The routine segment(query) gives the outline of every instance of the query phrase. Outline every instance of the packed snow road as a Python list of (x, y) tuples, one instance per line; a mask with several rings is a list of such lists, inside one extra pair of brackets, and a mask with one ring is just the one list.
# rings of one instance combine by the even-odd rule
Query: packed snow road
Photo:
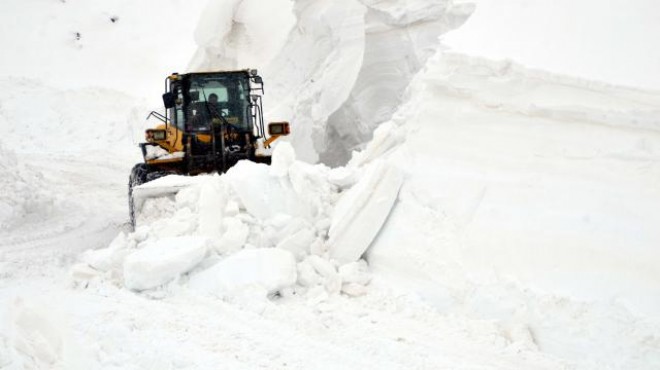
[(92, 156), (85, 156), (69, 154), (56, 155), (18, 154), (25, 165), (40, 176), (26, 179), (35, 183), (27, 184), (29, 191), (37, 191), (41, 193), (40, 204), (33, 204), (39, 209), (23, 217), (20, 223), (13, 225), (11, 229), (5, 228), (1, 232), (3, 260), (7, 265), (6, 275), (13, 270), (18, 274), (17, 278), (25, 277), (26, 268), (43, 274), (55, 260), (58, 265), (74, 260), (79, 253), (91, 247), (96, 248), (107, 245), (126, 222), (126, 186), (124, 178), (127, 164), (118, 162), (112, 165), (113, 160), (100, 161)]

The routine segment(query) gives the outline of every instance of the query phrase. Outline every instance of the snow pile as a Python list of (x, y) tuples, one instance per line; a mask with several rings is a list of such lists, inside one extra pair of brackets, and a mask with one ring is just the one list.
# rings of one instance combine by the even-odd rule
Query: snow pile
[(401, 171), (381, 160), (334, 170), (321, 165), (312, 165), (297, 161), (292, 147), (284, 142), (275, 148), (272, 166), (242, 160), (222, 176), (214, 175), (191, 177), (169, 176), (158, 179), (136, 188), (136, 194), (143, 193), (135, 233), (120, 234), (108, 248), (86, 252), (82, 257), (83, 264), (75, 266), (73, 273), (77, 280), (85, 281), (101, 276), (136, 291), (149, 290), (176, 280), (196, 291), (223, 298), (241, 296), (248, 290), (262, 299), (275, 294), (303, 294), (312, 301), (322, 300), (330, 294), (362, 295), (370, 279), (365, 262), (358, 262), (380, 230), (396, 199), (402, 182)]
[(53, 194), (48, 191), (43, 184), (43, 176), (29, 166), (19, 162), (16, 154), (9, 150), (5, 149), (0, 142), (0, 157), (3, 159), (0, 162), (0, 186), (3, 190), (0, 194), (0, 231), (4, 231), (19, 223), (24, 222), (26, 218), (36, 214), (43, 216), (48, 214), (52, 208), (55, 200)]
[(363, 0), (274, 1), (265, 6), (258, 0), (227, 0), (209, 3), (195, 34), (199, 49), (191, 63), (192, 70), (224, 69), (258, 67), (266, 82), (267, 95), (265, 103), (266, 119), (292, 122), (292, 141), (300, 159), (310, 162), (322, 161), (333, 165), (347, 163), (352, 150), (370, 139), (372, 131), (381, 123), (389, 119), (403, 99), (405, 88), (438, 46), (437, 36), (461, 25), (474, 8), (468, 4), (454, 5), (452, 1), (421, 0), (403, 5), (399, 2), (378, 2)]

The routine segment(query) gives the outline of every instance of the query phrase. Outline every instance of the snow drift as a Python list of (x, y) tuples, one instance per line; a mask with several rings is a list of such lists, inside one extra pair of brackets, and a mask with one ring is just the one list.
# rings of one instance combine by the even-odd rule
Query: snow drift
[[(509, 62), (498, 62), (457, 54), (440, 53), (413, 86), (410, 100), (397, 119), (407, 132), (405, 142), (388, 158), (407, 172), (397, 205), (366, 257), (375, 276), (406, 291), (413, 290), (446, 312), (468, 312), (475, 317), (526, 323), (530, 328), (540, 349), (572, 360), (614, 365), (623, 368), (646, 368), (660, 359), (656, 355), (643, 360), (635, 353), (654, 351), (641, 339), (658, 329), (660, 264), (657, 204), (660, 200), (658, 188), (660, 149), (660, 95), (531, 70)], [(581, 319), (569, 319), (579, 310), (585, 314)], [(564, 298), (566, 307), (549, 302)], [(575, 353), (577, 347), (589, 353)]]

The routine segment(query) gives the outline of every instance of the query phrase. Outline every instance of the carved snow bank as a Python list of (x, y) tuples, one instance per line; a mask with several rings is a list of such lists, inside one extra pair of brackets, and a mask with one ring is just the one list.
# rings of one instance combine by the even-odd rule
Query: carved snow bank
[(401, 170), (380, 160), (373, 163), (357, 184), (345, 193), (336, 205), (329, 231), (329, 239), (328, 244), (331, 257), (341, 264), (357, 261), (365, 252), (380, 230), (391, 211), (403, 181), (403, 174)]

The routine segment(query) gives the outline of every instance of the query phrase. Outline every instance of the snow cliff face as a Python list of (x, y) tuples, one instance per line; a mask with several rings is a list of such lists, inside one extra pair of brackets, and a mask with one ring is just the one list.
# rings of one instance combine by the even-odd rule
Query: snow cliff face
[(366, 143), (377, 125), (389, 119), (396, 110), (410, 81), (437, 48), (438, 36), (461, 25), (474, 9), (471, 4), (453, 5), (452, 1), (420, 1), (404, 5), (396, 1), (379, 2), (350, 0), (334, 1), (279, 1), (265, 7), (253, 0), (235, 0), (210, 3), (195, 34), (199, 49), (190, 66), (194, 70), (243, 68), (250, 66), (260, 69), (267, 83), (266, 118), (272, 120), (290, 120), (293, 125), (292, 141), (300, 158), (309, 162), (321, 161), (331, 165), (345, 164), (350, 159), (351, 151)]
[(321, 161), (330, 165), (343, 165), (350, 159), (352, 151), (363, 148), (365, 143), (369, 141), (375, 128), (380, 124), (389, 120), (404, 100), (404, 94), (413, 77), (424, 67), (428, 58), (435, 53), (439, 45), (439, 36), (462, 25), (475, 8), (472, 3), (455, 4), (450, 1), (422, 1), (404, 6), (399, 2), (363, 1), (367, 9), (365, 16), (365, 41), (362, 64), (358, 75), (348, 97), (339, 108), (330, 115), (325, 126), (324, 141), (316, 144), (319, 152)]
[[(376, 276), (406, 291), (413, 290), (447, 312), (468, 312), (476, 317), (525, 323), (541, 349), (565, 358), (615, 364), (620, 367), (643, 368), (660, 360), (656, 355), (639, 361), (634, 354), (641, 348), (652, 351), (642, 339), (658, 328), (658, 275), (660, 233), (655, 226), (660, 221), (655, 205), (660, 203), (657, 181), (660, 177), (660, 95), (531, 70), (509, 62), (500, 62), (457, 54), (439, 53), (412, 86), (411, 99), (395, 117), (395, 131), (406, 131), (405, 141), (387, 159), (407, 171), (397, 206), (366, 257)], [(577, 310), (585, 314), (579, 319), (569, 319)], [(646, 321), (650, 329), (632, 323), (637, 320)], [(588, 348), (587, 353), (576, 354), (574, 348)]]

